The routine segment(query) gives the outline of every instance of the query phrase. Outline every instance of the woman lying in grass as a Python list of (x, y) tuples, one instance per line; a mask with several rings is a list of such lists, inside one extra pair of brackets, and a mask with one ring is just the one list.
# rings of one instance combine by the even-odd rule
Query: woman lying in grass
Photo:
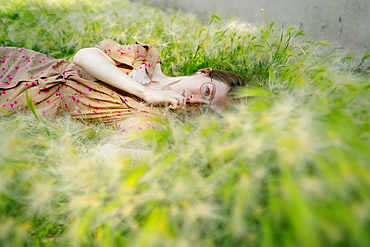
[(185, 109), (186, 105), (199, 104), (206, 104), (212, 109), (225, 107), (230, 88), (244, 84), (242, 77), (227, 71), (212, 70), (208, 68), (200, 70), (191, 76), (173, 77), (167, 77), (161, 72), (160, 58), (157, 49), (149, 45), (138, 42), (134, 45), (121, 45), (111, 40), (104, 40), (94, 48), (86, 48), (77, 52), (72, 63), (62, 59), (56, 59), (40, 53), (20, 48), (6, 47), (0, 48), (1, 68), (0, 73), (0, 106), (2, 110), (13, 112), (27, 108), (27, 95), (33, 102), (40, 113), (50, 117), (56, 117), (60, 115), (67, 114), (76, 119), (117, 124), (123, 132), (128, 128), (141, 129), (149, 125), (141, 120), (141, 124), (136, 122), (134, 126), (127, 126), (127, 120), (133, 117), (147, 117), (153, 114), (161, 114), (166, 104), (172, 109)]

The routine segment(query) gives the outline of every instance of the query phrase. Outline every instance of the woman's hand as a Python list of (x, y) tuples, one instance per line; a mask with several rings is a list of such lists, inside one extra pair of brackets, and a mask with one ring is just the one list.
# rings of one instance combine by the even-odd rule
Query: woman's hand
[(170, 109), (185, 109), (186, 103), (186, 98), (183, 96), (175, 92), (169, 90), (167, 91), (157, 91), (146, 88), (144, 93), (144, 97), (143, 98), (146, 102), (154, 104), (164, 104), (168, 103)]

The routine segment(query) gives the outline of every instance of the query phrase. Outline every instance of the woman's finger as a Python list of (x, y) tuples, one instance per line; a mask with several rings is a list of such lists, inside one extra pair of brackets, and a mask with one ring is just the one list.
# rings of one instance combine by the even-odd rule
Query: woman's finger
[(177, 93), (173, 92), (170, 93), (172, 93), (172, 97), (173, 97), (171, 101), (171, 105), (172, 105), (171, 109), (184, 108), (184, 101), (186, 104), (186, 98), (183, 96)]
[(184, 96), (180, 95), (178, 98), (179, 104), (181, 106), (185, 106), (186, 104), (186, 98)]
[(178, 107), (178, 101), (175, 97), (171, 102), (170, 109), (177, 109)]
[(178, 108), (183, 109), (185, 109), (186, 101), (187, 100), (183, 97), (181, 98), (179, 98), (178, 101)]

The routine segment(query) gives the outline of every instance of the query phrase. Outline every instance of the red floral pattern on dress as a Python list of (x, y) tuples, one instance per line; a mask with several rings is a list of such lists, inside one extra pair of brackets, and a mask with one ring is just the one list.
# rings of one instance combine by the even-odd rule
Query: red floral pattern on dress
[[(22, 48), (8, 47), (1, 47), (0, 52), (0, 106), (3, 110), (11, 112), (27, 109), (26, 92), (32, 100), (40, 114), (51, 117), (55, 117), (59, 115), (68, 114), (72, 117), (80, 120), (95, 121), (109, 123), (119, 122), (135, 115), (139, 117), (139, 113), (160, 114), (160, 111), (146, 106), (131, 95), (114, 88), (94, 78), (72, 63), (62, 59), (56, 59), (40, 53)], [(119, 68), (128, 74), (131, 70), (140, 66), (145, 66), (148, 72), (154, 67), (155, 63), (160, 61), (158, 51), (149, 45), (139, 43), (134, 45), (122, 46), (113, 41), (105, 40), (98, 45), (114, 60)]]

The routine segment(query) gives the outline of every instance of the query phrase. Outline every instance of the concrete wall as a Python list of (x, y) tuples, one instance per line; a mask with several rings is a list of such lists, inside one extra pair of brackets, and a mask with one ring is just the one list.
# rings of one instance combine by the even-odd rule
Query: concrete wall
[[(353, 55), (361, 59), (370, 48), (370, 0), (146, 0), (146, 2), (151, 2), (154, 6), (161, 7), (176, 7), (184, 11), (195, 13), (202, 17), (207, 17), (213, 14), (217, 14), (225, 19), (232, 15), (235, 19), (252, 23), (264, 24), (265, 20), (261, 9), (263, 8), (270, 22), (274, 21), (278, 25), (284, 24), (286, 26), (291, 24), (295, 25), (299, 25), (304, 28), (310, 39), (324, 39), (334, 43), (341, 47), (345, 47), (348, 51), (353, 51)], [(370, 61), (367, 61), (366, 66), (370, 66)]]

